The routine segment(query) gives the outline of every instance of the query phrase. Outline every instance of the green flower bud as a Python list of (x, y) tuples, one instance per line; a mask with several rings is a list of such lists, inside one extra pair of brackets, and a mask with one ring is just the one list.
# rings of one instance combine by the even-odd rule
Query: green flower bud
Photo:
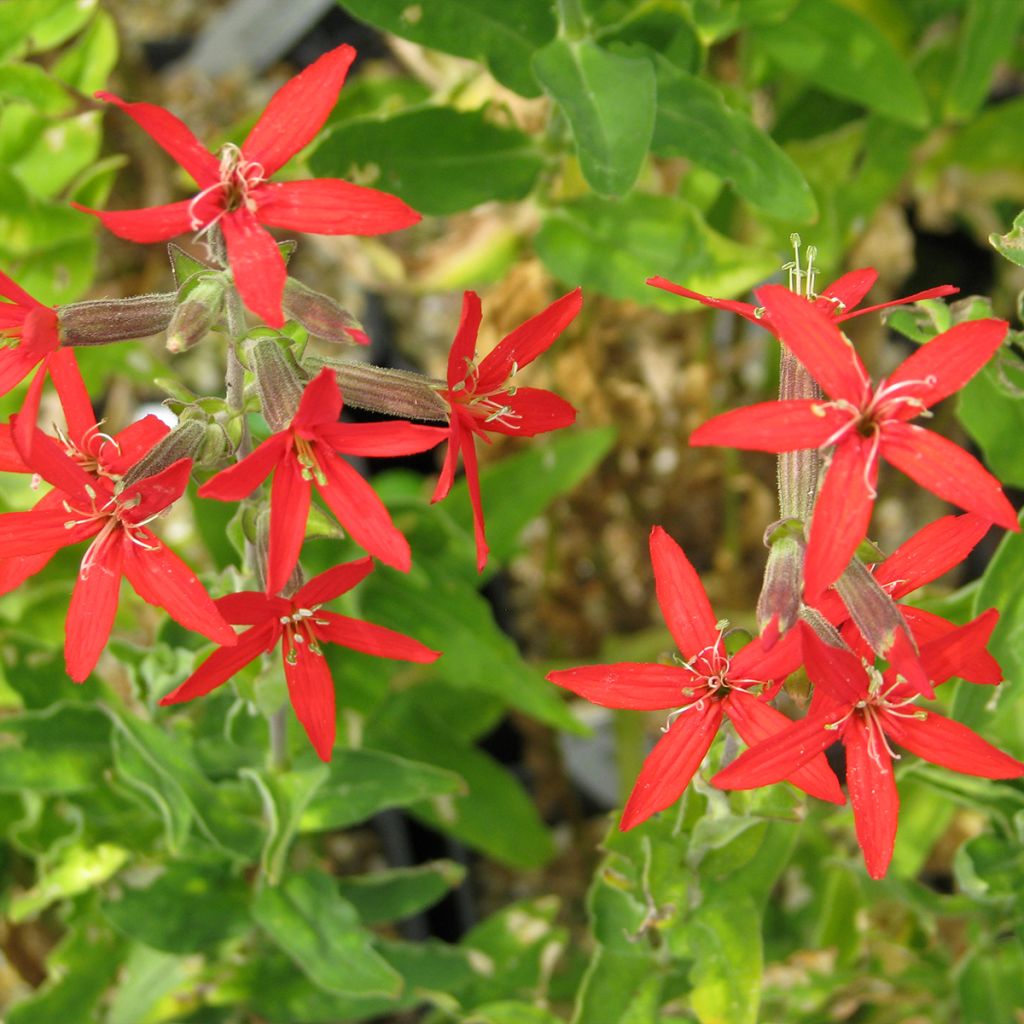
[(327, 341), (346, 344), (368, 344), (369, 339), (360, 323), (335, 300), (325, 294), (315, 291), (289, 276), (286, 280), (281, 307), (286, 317), (297, 322), (311, 335)]
[(228, 282), (226, 276), (219, 272), (204, 272), (192, 276), (179, 289), (177, 307), (168, 327), (166, 347), (172, 353), (185, 351), (197, 344), (215, 327), (221, 316)]
[(122, 299), (100, 299), (73, 303), (57, 307), (59, 333), (62, 344), (70, 346), (92, 346), (151, 336), (163, 332), (167, 327), (175, 311), (177, 300), (175, 293), (157, 293)]
[(248, 341), (247, 350), (249, 363), (255, 375), (256, 385), (264, 418), (274, 432), (281, 431), (290, 423), (296, 412), (309, 378), (305, 371), (299, 366), (290, 350), (284, 349), (274, 337), (263, 334)]

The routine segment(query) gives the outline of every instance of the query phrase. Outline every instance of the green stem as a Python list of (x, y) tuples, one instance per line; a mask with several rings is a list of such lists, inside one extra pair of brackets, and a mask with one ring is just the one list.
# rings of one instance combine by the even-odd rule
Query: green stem
[(570, 41), (582, 39), (587, 35), (585, 18), (580, 0), (558, 0), (558, 10), (563, 36)]

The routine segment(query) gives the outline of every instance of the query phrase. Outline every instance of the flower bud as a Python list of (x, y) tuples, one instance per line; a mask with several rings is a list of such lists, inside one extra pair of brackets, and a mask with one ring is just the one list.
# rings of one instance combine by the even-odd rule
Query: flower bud
[(333, 369), (347, 405), (397, 417), (443, 422), (448, 420), (449, 407), (438, 392), (445, 387), (444, 383), (409, 371), (379, 367), (366, 363), (309, 357), (302, 360), (302, 367), (313, 376), (326, 366)]
[(57, 307), (59, 333), (62, 344), (69, 346), (87, 346), (104, 344), (145, 337), (163, 332), (174, 314), (177, 301), (176, 293), (157, 293), (121, 299), (103, 299), (83, 301)]
[(153, 476), (184, 458), (194, 460), (205, 439), (206, 431), (204, 423), (198, 419), (184, 419), (169, 433), (164, 437), (138, 462), (124, 475), (119, 485), (120, 490), (143, 479)]
[(898, 605), (860, 560), (855, 558), (850, 563), (836, 582), (835, 588), (860, 632), (877, 656), (892, 660), (893, 647), (897, 644), (916, 652), (916, 644)]
[(168, 327), (166, 346), (170, 352), (176, 353), (188, 350), (201, 341), (217, 323), (223, 310), (225, 293), (228, 283), (225, 274), (217, 272), (203, 272), (192, 277), (179, 288), (177, 307)]
[(274, 433), (285, 429), (297, 411), (302, 395), (309, 380), (308, 376), (295, 360), (290, 350), (284, 350), (274, 337), (263, 334), (250, 340), (247, 347), (250, 366), (254, 372), (264, 418)]
[(365, 345), (370, 341), (361, 324), (333, 298), (311, 289), (290, 276), (286, 280), (281, 307), (286, 317), (299, 323), (311, 335), (327, 341), (346, 344), (353, 343)]
[(805, 547), (800, 524), (793, 521), (785, 521), (771, 525), (766, 533), (766, 543), (770, 548), (761, 591), (757, 601), (756, 616), (765, 646), (770, 648), (778, 638), (796, 624), (801, 610), (803, 584), (802, 577)]

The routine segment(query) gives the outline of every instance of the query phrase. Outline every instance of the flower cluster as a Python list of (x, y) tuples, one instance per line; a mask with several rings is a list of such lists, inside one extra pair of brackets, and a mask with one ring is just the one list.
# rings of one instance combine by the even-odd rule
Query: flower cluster
[[(330, 760), (335, 738), (335, 700), (323, 645), (332, 644), (384, 658), (427, 664), (441, 655), (410, 636), (324, 608), (366, 578), (377, 560), (403, 573), (411, 568), (411, 548), (372, 486), (348, 459), (407, 456), (450, 443), (433, 500), (447, 496), (461, 455), (469, 484), (479, 569), (486, 565), (487, 551), (475, 442), (495, 432), (526, 437), (572, 424), (576, 411), (549, 391), (517, 387), (516, 373), (555, 342), (581, 308), (580, 290), (573, 291), (513, 331), (477, 364), (476, 339), (482, 316), (480, 298), (467, 291), (445, 381), (338, 360), (316, 364), (283, 328), (289, 319), (311, 334), (339, 344), (364, 344), (369, 340), (357, 321), (334, 301), (288, 276), (284, 253), (266, 228), (325, 234), (375, 235), (412, 226), (421, 217), (395, 196), (340, 180), (274, 181), (273, 176), (318, 134), (337, 100), (356, 51), (341, 45), (316, 61), (277, 91), (242, 143), (210, 153), (181, 121), (163, 107), (97, 94), (133, 119), (194, 178), (198, 190), (188, 199), (144, 210), (99, 211), (82, 208), (119, 236), (145, 244), (188, 234), (206, 247), (203, 261), (171, 245), (176, 293), (48, 307), (0, 273), (0, 395), (35, 371), (19, 413), (0, 427), (0, 471), (29, 474), (49, 488), (30, 510), (0, 514), (0, 594), (16, 589), (64, 547), (86, 543), (66, 613), (65, 663), (70, 678), (81, 683), (95, 670), (112, 631), (124, 576), (140, 597), (217, 646), (160, 704), (190, 701), (229, 681), (241, 668), (280, 645), (289, 699), (319, 758)], [(193, 347), (213, 331), (226, 335), (225, 395), (183, 402), (174, 428), (151, 414), (110, 435), (96, 419), (74, 349), (165, 332), (171, 353)], [(201, 478), (198, 496), (242, 504), (241, 575), (252, 587), (213, 598), (190, 567), (154, 531), (155, 524), (186, 492), (194, 474)], [(345, 534), (369, 556), (335, 565), (306, 582), (300, 560), (315, 493)], [(45, 380), (52, 380), (65, 423), (46, 434), (37, 423)], [(345, 402), (396, 417), (369, 423), (342, 422)], [(267, 325), (246, 327), (245, 308)]]
[[(854, 271), (815, 294), (812, 267), (801, 273), (798, 249), (788, 288), (770, 284), (757, 291), (758, 306), (702, 296), (658, 277), (648, 283), (766, 326), (782, 343), (781, 399), (725, 413), (702, 425), (691, 437), (692, 445), (723, 445), (779, 453), (781, 523), (770, 533), (771, 553), (759, 610), (761, 634), (733, 651), (725, 623), (717, 622), (698, 576), (678, 545), (656, 526), (650, 544), (658, 602), (681, 657), (673, 664), (619, 663), (551, 672), (549, 680), (603, 707), (667, 711), (662, 737), (648, 756), (621, 818), (620, 828), (628, 829), (677, 801), (698, 771), (726, 717), (748, 749), (710, 778), (721, 789), (746, 789), (787, 781), (820, 799), (841, 803), (846, 799), (824, 752), (839, 743), (845, 752), (845, 782), (869, 875), (882, 878), (893, 854), (899, 801), (893, 767), (896, 746), (951, 770), (997, 780), (1024, 776), (1024, 764), (928, 706), (935, 688), (955, 676), (980, 685), (998, 685), (1003, 674), (985, 647), (999, 617), (993, 609), (960, 626), (899, 600), (962, 562), (993, 525), (1018, 530), (1017, 516), (997, 481), (970, 455), (943, 437), (910, 422), (962, 387), (1000, 347), (1008, 329), (1003, 320), (962, 321), (921, 347), (887, 378), (875, 385), (839, 326), (845, 319), (896, 303), (855, 310), (875, 279), (873, 270)], [(868, 567), (856, 557), (868, 531), (882, 457), (923, 486), (966, 512), (932, 522), (883, 561)], [(814, 688), (807, 714), (795, 722), (771, 705), (786, 679), (801, 667)], [(940, 297), (956, 290), (945, 285), (898, 301)]]

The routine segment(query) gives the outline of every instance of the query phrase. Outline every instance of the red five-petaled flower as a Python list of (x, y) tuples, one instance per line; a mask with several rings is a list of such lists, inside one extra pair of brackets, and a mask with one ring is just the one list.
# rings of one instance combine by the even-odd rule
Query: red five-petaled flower
[(51, 439), (37, 430), (26, 464), (58, 490), (60, 506), (49, 496), (32, 511), (0, 514), (0, 550), (9, 557), (49, 555), (67, 545), (91, 538), (76, 580), (66, 620), (65, 658), (68, 674), (79, 683), (92, 671), (108, 638), (116, 612), (122, 574), (145, 601), (165, 609), (180, 624), (222, 644), (234, 644), (235, 636), (190, 568), (167, 549), (145, 525), (181, 496), (187, 484), (192, 462), (186, 458), (118, 492), (108, 477), (90, 474)]
[(98, 216), (109, 230), (124, 238), (144, 243), (168, 239), (189, 231), (204, 233), (216, 224), (222, 230), (235, 283), (246, 305), (274, 327), (283, 324), (281, 301), (286, 274), (283, 259), (273, 239), (262, 225), (309, 233), (373, 235), (409, 227), (421, 217), (395, 196), (335, 179), (276, 182), (269, 180), (292, 156), (312, 141), (334, 106), (356, 52), (346, 44), (326, 53), (277, 91), (241, 146), (226, 144), (217, 156), (211, 154), (179, 119), (161, 107), (146, 103), (128, 103), (109, 93), (96, 94), (126, 112), (194, 178), (201, 190), (190, 200), (139, 210), (103, 212), (77, 207)]
[[(870, 877), (882, 878), (891, 859), (898, 820), (899, 801), (893, 774), (890, 740), (924, 759), (961, 773), (996, 779), (1024, 776), (1024, 764), (988, 744), (969, 728), (917, 705), (919, 695), (889, 671), (882, 675), (850, 651), (827, 646), (803, 623), (805, 666), (816, 691), (809, 716), (749, 750), (713, 778), (714, 785), (729, 789), (746, 789), (790, 778), (794, 767), (808, 763), (840, 737), (846, 750), (846, 775), (858, 836)], [(954, 675), (986, 643), (999, 615), (992, 609), (977, 620), (921, 647), (921, 660), (936, 685)]]
[(488, 550), (485, 533), (475, 442), (477, 436), (489, 444), (488, 432), (525, 437), (570, 426), (575, 420), (576, 410), (560, 397), (544, 389), (517, 387), (514, 382), (515, 373), (546, 350), (575, 317), (582, 305), (581, 289), (573, 290), (512, 331), (477, 366), (475, 350), (481, 319), (480, 298), (472, 291), (465, 292), (460, 323), (447, 360), (447, 388), (439, 393), (449, 404), (449, 447), (433, 498), (436, 503), (450, 492), (461, 451), (473, 514), (478, 571), (486, 565)]
[(298, 409), (288, 427), (265, 440), (246, 458), (216, 475), (199, 488), (199, 496), (235, 502), (249, 495), (272, 471), (274, 475), (271, 494), (270, 537), (267, 577), (267, 594), (277, 593), (284, 587), (298, 559), (305, 532), (313, 485), (348, 533), (364, 549), (387, 564), (406, 572), (410, 566), (410, 548), (371, 486), (339, 453), (360, 456), (398, 456), (426, 451), (442, 441), (447, 433), (444, 429), (400, 421), (358, 424), (338, 423), (343, 401), (334, 373), (326, 367), (305, 388)]
[(992, 319), (960, 323), (919, 348), (890, 377), (874, 387), (860, 359), (829, 317), (808, 301), (780, 286), (768, 285), (757, 293), (781, 338), (832, 400), (789, 400), (765, 403), (721, 414), (699, 428), (690, 438), (693, 445), (722, 445), (773, 452), (810, 448), (831, 448), (831, 460), (816, 501), (809, 534), (804, 579), (806, 599), (813, 600), (839, 576), (867, 531), (873, 504), (880, 456), (944, 499), (1008, 529), (1018, 530), (1016, 515), (998, 483), (973, 457), (945, 438), (908, 422), (963, 386), (983, 366), (1003, 341), (1008, 324)]
[(228, 622), (250, 627), (240, 634), (234, 647), (223, 647), (210, 655), (188, 679), (159, 702), (163, 705), (181, 703), (209, 693), (262, 653), (271, 651), (281, 641), (284, 672), (292, 705), (320, 759), (329, 761), (335, 737), (335, 704), (333, 683), (320, 644), (333, 643), (371, 655), (427, 664), (441, 655), (409, 637), (377, 625), (322, 610), (322, 605), (351, 589), (373, 570), (373, 559), (365, 558), (331, 568), (306, 583), (289, 598), (248, 591), (227, 595), (215, 603)]
[[(725, 713), (747, 745), (755, 744), (788, 727), (791, 721), (752, 692), (786, 677), (801, 661), (800, 636), (792, 629), (767, 652), (757, 638), (730, 657), (701, 581), (680, 547), (658, 526), (651, 533), (650, 548), (659, 605), (684, 661), (679, 665), (627, 663), (583, 667), (549, 673), (547, 679), (601, 706), (642, 710), (670, 710), (664, 735), (647, 758), (622, 815), (620, 826), (625, 831), (675, 802), (684, 791), (709, 750)], [(816, 797), (838, 803), (845, 802), (837, 781), (821, 754), (783, 777)]]

